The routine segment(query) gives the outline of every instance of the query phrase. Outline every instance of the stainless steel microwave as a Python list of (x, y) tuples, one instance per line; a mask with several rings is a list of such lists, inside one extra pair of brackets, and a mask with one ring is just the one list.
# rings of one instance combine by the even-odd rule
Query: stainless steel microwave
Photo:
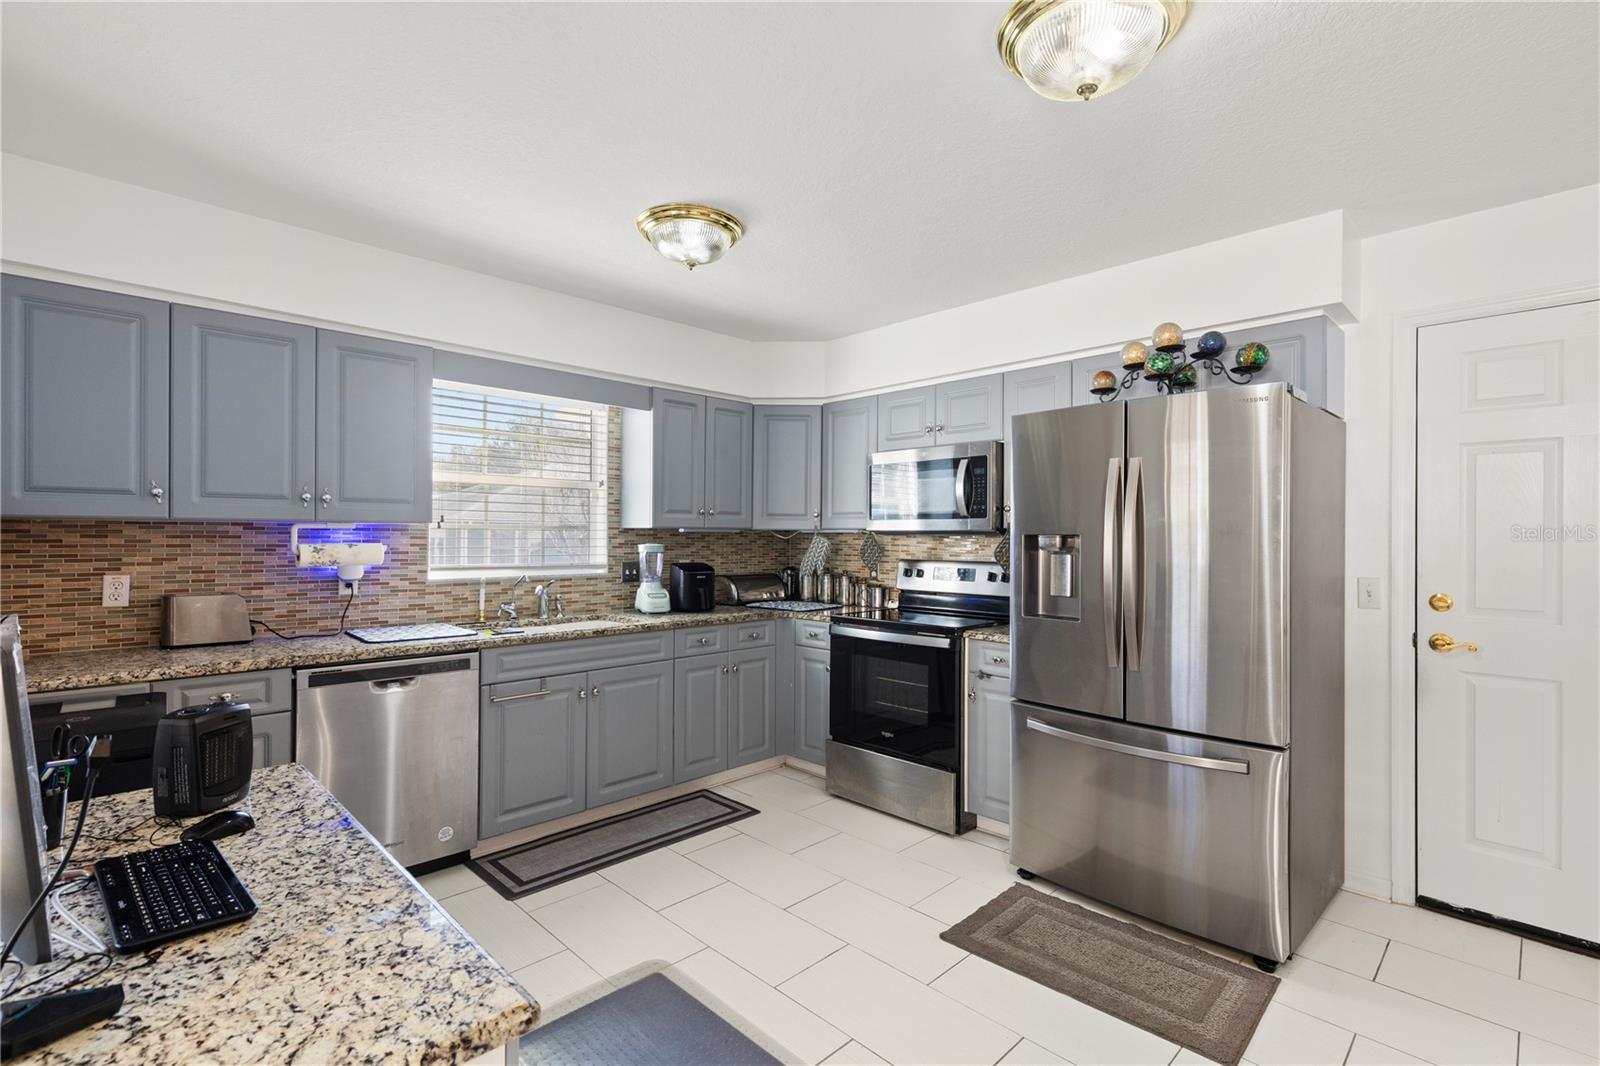
[(1004, 527), (1002, 454), (1004, 446), (998, 440), (873, 453), (870, 462), (870, 530), (889, 532), (968, 532), (997, 531)]

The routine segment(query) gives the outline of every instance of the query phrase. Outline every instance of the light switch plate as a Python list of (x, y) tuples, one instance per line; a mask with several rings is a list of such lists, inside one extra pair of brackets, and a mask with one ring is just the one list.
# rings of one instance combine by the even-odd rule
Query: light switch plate
[(108, 574), (102, 576), (102, 607), (125, 607), (129, 605), (130, 599), (131, 582), (129, 575), (121, 574)]
[(1382, 608), (1382, 598), (1381, 579), (1375, 578), (1357, 578), (1357, 605), (1359, 609), (1368, 609), (1377, 610)]

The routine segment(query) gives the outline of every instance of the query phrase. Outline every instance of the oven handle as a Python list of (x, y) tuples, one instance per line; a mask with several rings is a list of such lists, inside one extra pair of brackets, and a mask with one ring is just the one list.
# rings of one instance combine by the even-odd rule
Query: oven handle
[(1198, 768), (1241, 774), (1249, 774), (1249, 764), (1243, 761), (1197, 756), (1147, 748), (1072, 732), (1045, 723), (1033, 717), (1028, 717), (1025, 724), (1028, 729), (1061, 739), (1126, 755)]
[(963, 458), (958, 461), (954, 482), (955, 502), (958, 515), (962, 518), (970, 518), (969, 497), (969, 469), (970, 459)]
[(877, 642), (935, 648), (951, 648), (954, 644), (953, 638), (940, 637), (911, 633), (902, 633), (834, 623), (830, 627), (830, 632), (834, 635)]

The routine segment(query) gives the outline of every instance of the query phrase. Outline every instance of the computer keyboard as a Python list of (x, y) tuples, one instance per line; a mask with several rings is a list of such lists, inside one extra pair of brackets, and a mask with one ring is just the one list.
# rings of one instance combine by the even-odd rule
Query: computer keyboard
[(258, 910), (255, 903), (212, 841), (195, 840), (95, 861), (95, 877), (111, 923), (114, 948), (120, 953), (130, 953), (250, 917)]

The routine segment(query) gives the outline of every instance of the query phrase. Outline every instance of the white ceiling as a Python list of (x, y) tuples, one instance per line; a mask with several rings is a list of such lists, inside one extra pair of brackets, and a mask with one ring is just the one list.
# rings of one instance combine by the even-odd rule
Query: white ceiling
[[(1146, 73), (1115, 95), (1089, 105), (1048, 103), (1001, 68), (992, 40), (1006, 3), (418, 4), (3, 4), (3, 148), (29, 157), (751, 339), (824, 339), (1340, 207), (1369, 235), (1600, 180), (1600, 6), (1588, 3), (1244, 3), (1198, 0), (1182, 30)], [(631, 225), (641, 208), (670, 199), (704, 200), (743, 217), (747, 237), (725, 260), (692, 274), (656, 256)]]

